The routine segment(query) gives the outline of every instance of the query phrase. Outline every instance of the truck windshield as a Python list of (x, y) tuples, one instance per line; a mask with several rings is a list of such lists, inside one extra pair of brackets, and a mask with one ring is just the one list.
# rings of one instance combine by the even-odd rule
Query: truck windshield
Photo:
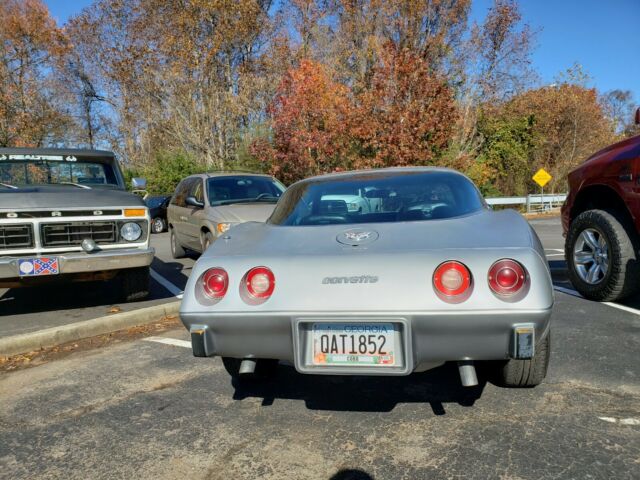
[(97, 186), (106, 186), (119, 187), (118, 177), (111, 165), (97, 162), (89, 162), (85, 161), (69, 162), (38, 160), (21, 160), (19, 161), (0, 161), (0, 183), (16, 186), (37, 185), (62, 185), (72, 183), (83, 185), (90, 187)]

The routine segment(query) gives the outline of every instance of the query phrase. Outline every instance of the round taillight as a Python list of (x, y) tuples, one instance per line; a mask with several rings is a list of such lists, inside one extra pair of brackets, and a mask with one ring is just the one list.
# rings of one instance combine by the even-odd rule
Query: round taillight
[(202, 285), (204, 293), (206, 296), (212, 299), (220, 299), (226, 294), (228, 287), (229, 281), (227, 272), (221, 268), (213, 268), (206, 271), (202, 279)]
[(510, 259), (503, 259), (494, 263), (489, 270), (488, 279), (489, 285), (492, 291), (497, 294), (503, 296), (511, 296), (516, 294), (522, 290), (526, 283), (527, 279), (526, 271), (522, 265), (515, 261)]
[(245, 277), (245, 283), (246, 289), (249, 295), (257, 299), (266, 299), (271, 296), (275, 288), (275, 277), (272, 271), (266, 267), (256, 267), (248, 271)]
[(433, 283), (437, 293), (449, 299), (461, 298), (464, 294), (468, 292), (471, 286), (471, 274), (468, 268), (462, 263), (455, 261), (448, 261), (439, 265), (436, 269), (433, 276)]

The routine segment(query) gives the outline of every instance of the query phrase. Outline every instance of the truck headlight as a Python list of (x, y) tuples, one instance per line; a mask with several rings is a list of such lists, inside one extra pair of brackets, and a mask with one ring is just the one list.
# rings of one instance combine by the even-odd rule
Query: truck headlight
[(132, 222), (128, 222), (123, 224), (120, 230), (120, 235), (121, 233), (122, 238), (129, 242), (133, 242), (137, 240), (141, 237), (142, 233), (142, 229), (139, 224)]

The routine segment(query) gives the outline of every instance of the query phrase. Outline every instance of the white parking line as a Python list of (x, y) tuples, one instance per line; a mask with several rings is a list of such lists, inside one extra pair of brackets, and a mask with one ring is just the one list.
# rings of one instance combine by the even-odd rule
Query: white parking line
[(564, 249), (556, 249), (552, 248), (548, 248), (544, 250), (546, 251), (544, 252), (548, 251), (559, 252), (564, 253)]
[(597, 418), (601, 420), (610, 423), (618, 423), (624, 425), (640, 425), (640, 419), (634, 418), (629, 418), (619, 419), (612, 417), (599, 417)]
[(191, 342), (182, 340), (164, 337), (159, 337), (156, 336), (152, 337), (148, 337), (143, 340), (146, 341), (165, 344), (175, 346), (187, 348), (191, 348)]
[[(600, 302), (601, 304), (624, 311), (640, 316), (640, 310), (630, 307), (623, 305), (618, 304), (611, 302)], [(575, 290), (559, 286), (554, 286), (554, 290), (573, 296), (579, 298), (584, 298)]]
[(561, 253), (549, 254), (547, 252), (546, 257), (564, 257), (564, 253)]
[(172, 294), (177, 298), (182, 299), (183, 297), (183, 291), (152, 269), (151, 268), (150, 274), (153, 279), (160, 284)]

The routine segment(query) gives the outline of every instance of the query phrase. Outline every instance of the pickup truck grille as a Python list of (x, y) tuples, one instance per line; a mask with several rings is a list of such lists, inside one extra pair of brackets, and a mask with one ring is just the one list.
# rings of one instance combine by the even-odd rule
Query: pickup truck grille
[(4, 249), (27, 248), (33, 247), (33, 230), (31, 225), (0, 225), (0, 248)]
[(41, 241), (43, 247), (56, 247), (79, 246), (84, 239), (93, 239), (97, 244), (114, 243), (117, 241), (117, 230), (115, 222), (66, 222), (62, 223), (41, 224)]

